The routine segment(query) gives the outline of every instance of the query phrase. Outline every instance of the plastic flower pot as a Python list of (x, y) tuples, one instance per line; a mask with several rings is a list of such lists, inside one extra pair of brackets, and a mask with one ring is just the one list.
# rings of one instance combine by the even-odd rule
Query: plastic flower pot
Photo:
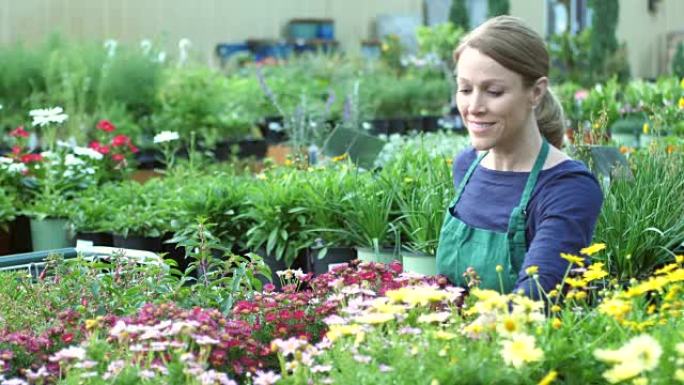
[(81, 240), (88, 241), (92, 242), (94, 246), (104, 246), (109, 247), (113, 246), (113, 237), (111, 233), (105, 232), (77, 232), (76, 237), (76, 241)]
[(402, 261), (401, 255), (397, 253), (394, 249), (388, 248), (382, 248), (377, 251), (371, 248), (357, 248), (357, 254), (359, 259), (366, 262), (372, 262), (388, 264), (395, 260)]
[(11, 235), (8, 231), (1, 229), (0, 230), (0, 255), (5, 255), (10, 254), (12, 253), (11, 244)]
[(32, 251), (31, 232), (30, 221), (28, 217), (23, 215), (20, 215), (15, 218), (10, 227), (11, 243), (11, 254), (24, 253)]
[(126, 237), (119, 235), (115, 234), (113, 237), (113, 245), (114, 247), (149, 251), (154, 252), (162, 252), (163, 250), (162, 237), (149, 237), (130, 235)]
[(48, 218), (43, 220), (31, 219), (30, 223), (32, 246), (33, 251), (47, 250), (65, 248), (73, 246), (73, 242), (70, 238), (67, 227), (67, 219)]
[(425, 253), (402, 252), (402, 263), (404, 271), (427, 275), (436, 275), (436, 256)]
[(308, 259), (309, 271), (314, 273), (314, 275), (318, 275), (326, 273), (338, 266), (345, 264), (357, 258), (357, 250), (350, 247), (329, 247), (324, 257), (320, 259), (318, 257), (319, 251), (316, 249), (310, 249), (308, 253)]

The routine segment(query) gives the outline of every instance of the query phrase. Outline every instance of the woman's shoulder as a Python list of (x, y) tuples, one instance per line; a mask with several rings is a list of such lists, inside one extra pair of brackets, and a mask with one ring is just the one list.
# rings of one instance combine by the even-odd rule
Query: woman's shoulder
[(478, 154), (474, 147), (469, 146), (459, 152), (455, 157), (453, 161), (454, 170), (467, 170), (468, 168), (476, 158)]
[(543, 170), (539, 177), (540, 185), (540, 194), (547, 197), (552, 201), (558, 204), (561, 203), (565, 204), (571, 201), (580, 205), (584, 205), (589, 204), (593, 206), (597, 205), (600, 207), (603, 200), (603, 193), (600, 185), (597, 179), (588, 167), (582, 161), (574, 159), (568, 159), (546, 170)]

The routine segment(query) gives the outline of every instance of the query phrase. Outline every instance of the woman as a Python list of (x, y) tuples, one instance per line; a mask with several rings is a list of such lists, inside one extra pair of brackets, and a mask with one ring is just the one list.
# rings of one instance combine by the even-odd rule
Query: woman
[(542, 38), (516, 17), (501, 16), (489, 20), (467, 35), (455, 52), (457, 87), (457, 106), (469, 134), (472, 147), (459, 154), (454, 161), (454, 179), (456, 194), (446, 213), (437, 251), (437, 270), (457, 285), (467, 287), (472, 277), (472, 269), (478, 274), (479, 287), (507, 292), (522, 290), (529, 296), (538, 298), (540, 294), (528, 268), (534, 266), (542, 289), (547, 292), (560, 283), (569, 265), (559, 253), (576, 253), (591, 242), (594, 227), (603, 199), (599, 184), (582, 162), (573, 160), (560, 150), (563, 144), (564, 120), (561, 107), (549, 89), (549, 56)]

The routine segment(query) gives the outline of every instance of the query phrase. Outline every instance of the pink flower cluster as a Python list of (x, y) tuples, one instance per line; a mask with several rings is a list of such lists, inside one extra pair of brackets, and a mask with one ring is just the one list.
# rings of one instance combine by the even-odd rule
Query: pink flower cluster
[(55, 379), (59, 372), (59, 363), (49, 361), (49, 357), (55, 352), (66, 346), (83, 339), (85, 329), (77, 312), (72, 310), (66, 310), (56, 314), (56, 325), (49, 328), (43, 332), (37, 333), (29, 329), (20, 331), (0, 330), (0, 360), (4, 362), (3, 373), (7, 376), (24, 374), (26, 370), (37, 369), (44, 366), (50, 376)]

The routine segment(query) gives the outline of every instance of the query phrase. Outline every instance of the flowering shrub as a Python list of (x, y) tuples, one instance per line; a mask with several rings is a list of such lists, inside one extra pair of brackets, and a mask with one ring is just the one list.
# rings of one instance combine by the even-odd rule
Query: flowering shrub
[(102, 155), (103, 162), (101, 166), (104, 180), (119, 179), (132, 169), (134, 165), (134, 156), (139, 150), (132, 142), (128, 136), (121, 134), (115, 134), (116, 126), (111, 122), (107, 120), (101, 120), (97, 123), (95, 134), (96, 138), (90, 142), (88, 147), (93, 150)]
[[(280, 384), (331, 383), (465, 383), (550, 384), (555, 381), (573, 383), (672, 383), (684, 380), (684, 338), (681, 334), (684, 303), (684, 256), (680, 256), (672, 263), (664, 266), (646, 280), (608, 290), (587, 284), (605, 276), (600, 267), (585, 269), (580, 278), (570, 278), (585, 282), (582, 292), (577, 286), (568, 293), (569, 298), (546, 305), (515, 294), (502, 295), (493, 291), (473, 289), (461, 308), (454, 301), (459, 297), (453, 288), (412, 286), (386, 291), (382, 298), (362, 297), (349, 301), (339, 312), (339, 316), (327, 319), (330, 326), (327, 337), (331, 345), (325, 349), (280, 341), (277, 345), (281, 364)], [(595, 295), (586, 293), (593, 290), (601, 290), (599, 308), (594, 310), (588, 302)], [(592, 254), (603, 245), (596, 245), (584, 254)], [(583, 258), (576, 257), (573, 263), (578, 265)]]

